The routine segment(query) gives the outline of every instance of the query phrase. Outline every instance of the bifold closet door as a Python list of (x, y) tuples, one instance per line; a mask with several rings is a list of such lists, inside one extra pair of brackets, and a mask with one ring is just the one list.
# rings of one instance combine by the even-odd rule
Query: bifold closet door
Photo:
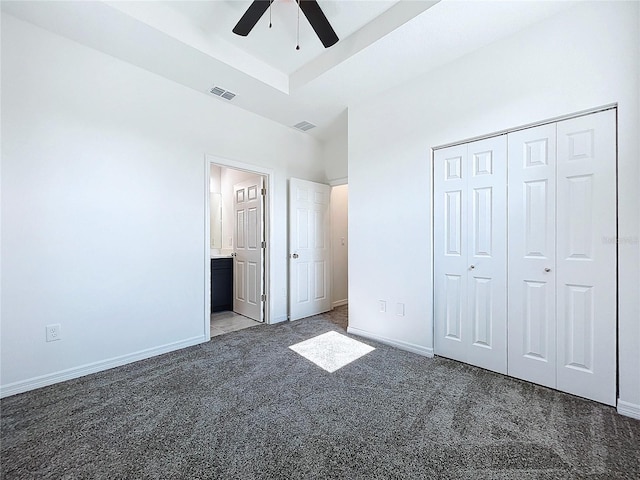
[(616, 131), (615, 110), (610, 110), (508, 134), (509, 233), (508, 374), (526, 380), (611, 405), (616, 402), (616, 245), (605, 240), (616, 236)]
[(468, 267), (467, 252), (468, 227), (466, 202), (467, 144), (434, 151), (434, 272), (435, 354), (465, 362), (467, 361), (467, 271)]
[(439, 150), (434, 153), (434, 225), (435, 353), (501, 373), (507, 372), (506, 295), (507, 291), (506, 278), (506, 137), (505, 135)]
[(556, 389), (556, 151), (556, 123), (509, 133), (508, 138), (508, 156), (509, 160), (508, 177), (508, 217), (509, 221), (508, 244), (508, 291), (508, 375)]
[(615, 239), (617, 234), (616, 195), (616, 118), (615, 109), (557, 122), (557, 322), (557, 357), (557, 389), (612, 405), (616, 404), (616, 327), (617, 258)]

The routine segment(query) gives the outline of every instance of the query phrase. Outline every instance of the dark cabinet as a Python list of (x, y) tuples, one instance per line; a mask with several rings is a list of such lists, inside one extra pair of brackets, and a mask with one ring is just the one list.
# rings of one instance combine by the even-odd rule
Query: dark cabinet
[(211, 312), (233, 310), (233, 258), (211, 258)]

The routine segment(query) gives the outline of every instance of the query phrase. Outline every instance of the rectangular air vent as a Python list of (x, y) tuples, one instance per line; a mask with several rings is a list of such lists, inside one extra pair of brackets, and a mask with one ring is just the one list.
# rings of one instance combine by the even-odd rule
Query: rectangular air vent
[(232, 100), (236, 95), (236, 94), (222, 88), (218, 86), (215, 86), (210, 89), (210, 93), (214, 95), (218, 96), (227, 100)]
[(311, 129), (316, 127), (316, 125), (312, 124), (311, 123), (306, 121), (302, 121), (295, 125), (293, 127), (302, 131), (307, 131)]

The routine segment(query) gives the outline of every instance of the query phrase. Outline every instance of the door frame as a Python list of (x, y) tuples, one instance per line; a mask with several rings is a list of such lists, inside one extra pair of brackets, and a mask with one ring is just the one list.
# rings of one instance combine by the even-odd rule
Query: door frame
[(275, 180), (274, 170), (209, 154), (205, 154), (204, 169), (204, 204), (205, 208), (204, 215), (204, 290), (205, 294), (204, 303), (204, 325), (205, 339), (210, 337), (211, 295), (211, 275), (210, 220), (210, 174), (212, 165), (239, 170), (265, 177), (266, 194), (264, 198), (264, 226), (266, 245), (264, 256), (264, 291), (266, 295), (264, 310), (264, 324), (271, 324), (274, 317), (271, 287), (276, 282), (271, 267), (271, 247), (274, 242), (274, 231), (271, 227), (271, 220), (273, 216), (273, 208), (272, 193), (274, 192)]

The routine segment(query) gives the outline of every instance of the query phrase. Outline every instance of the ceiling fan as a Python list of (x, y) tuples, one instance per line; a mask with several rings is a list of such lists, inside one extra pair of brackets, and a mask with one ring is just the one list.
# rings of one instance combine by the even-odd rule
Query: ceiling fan
[[(298, 5), (310, 23), (325, 48), (332, 46), (339, 40), (335, 32), (318, 4), (316, 0), (295, 0)], [(273, 2), (275, 0), (254, 0), (232, 31), (238, 35), (247, 36)]]

